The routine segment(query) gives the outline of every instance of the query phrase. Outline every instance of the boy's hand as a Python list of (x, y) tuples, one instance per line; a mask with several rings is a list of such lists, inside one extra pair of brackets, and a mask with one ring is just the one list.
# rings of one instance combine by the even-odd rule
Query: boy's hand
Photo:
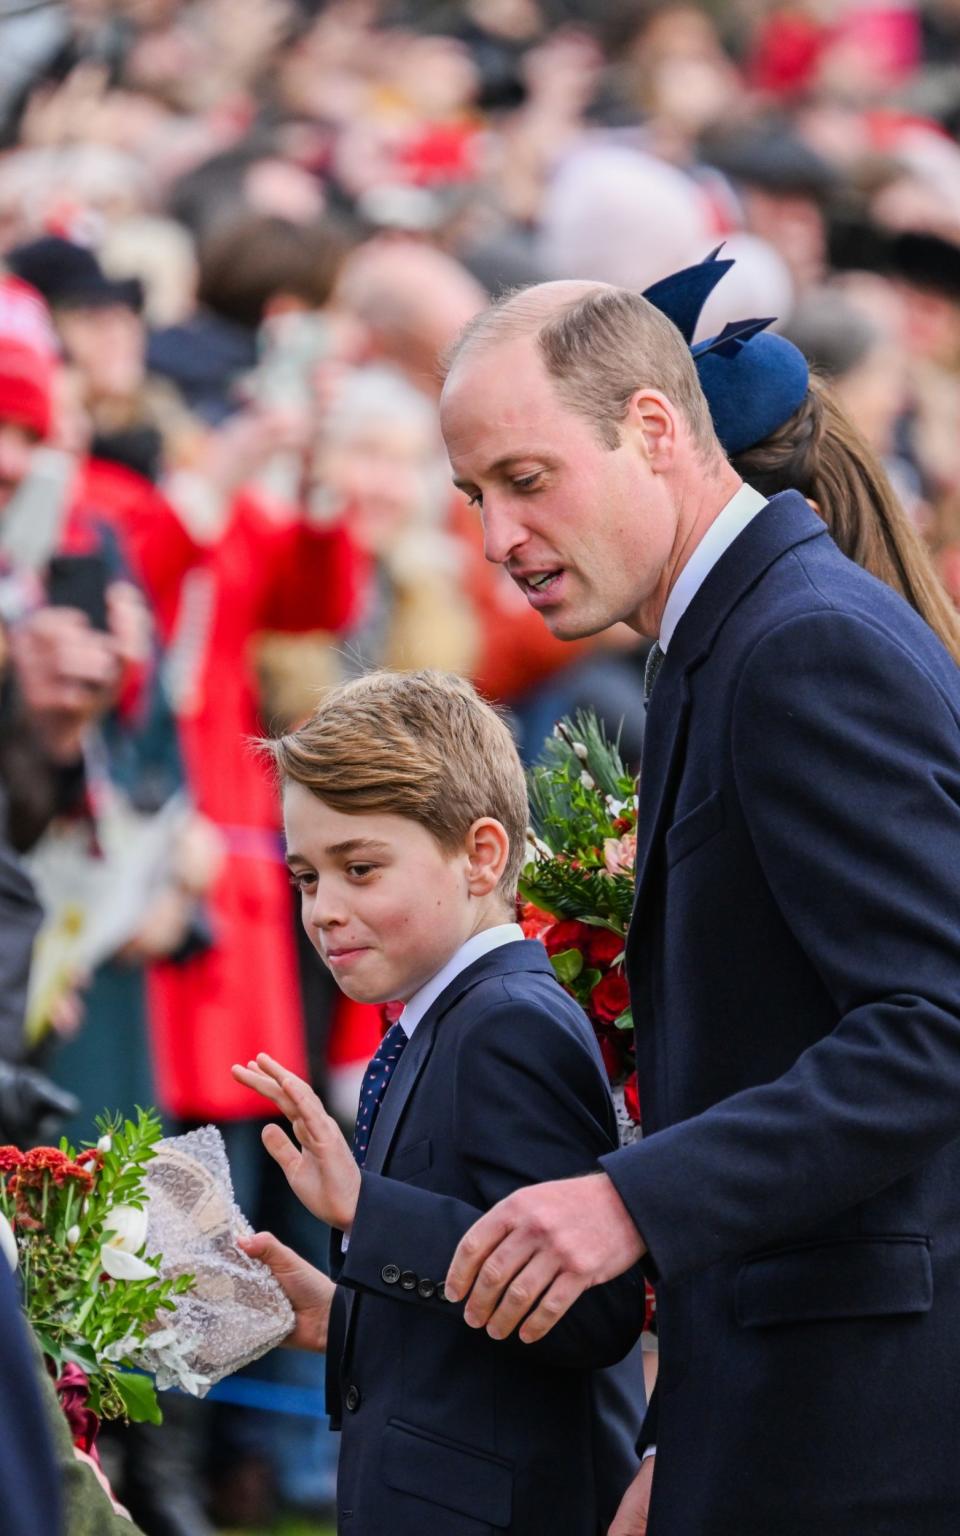
[(255, 1062), (231, 1067), (234, 1078), (272, 1101), (290, 1121), (301, 1150), (297, 1148), (277, 1125), (267, 1125), (262, 1132), (263, 1145), (282, 1168), (293, 1191), (310, 1212), (337, 1230), (349, 1232), (353, 1225), (361, 1184), (360, 1170), (336, 1121), (329, 1115), (309, 1085), (265, 1053), (260, 1053)]
[(237, 1239), (237, 1246), (250, 1257), (261, 1261), (268, 1266), (290, 1302), (296, 1315), (296, 1327), (284, 1341), (284, 1346), (324, 1353), (327, 1347), (330, 1310), (336, 1287), (334, 1282), (270, 1233), (264, 1232)]

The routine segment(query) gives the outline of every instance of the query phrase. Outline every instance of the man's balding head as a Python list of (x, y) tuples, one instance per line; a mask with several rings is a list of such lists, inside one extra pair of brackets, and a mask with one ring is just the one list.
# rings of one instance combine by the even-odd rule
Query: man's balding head
[(699, 449), (708, 457), (720, 453), (707, 404), (687, 344), (675, 326), (639, 293), (588, 280), (557, 280), (513, 292), (474, 317), (462, 332), (446, 361), (448, 378), (477, 352), (523, 336), (533, 338), (562, 403), (593, 422), (604, 444), (612, 449), (620, 442), (619, 426), (636, 391), (657, 389), (681, 412)]

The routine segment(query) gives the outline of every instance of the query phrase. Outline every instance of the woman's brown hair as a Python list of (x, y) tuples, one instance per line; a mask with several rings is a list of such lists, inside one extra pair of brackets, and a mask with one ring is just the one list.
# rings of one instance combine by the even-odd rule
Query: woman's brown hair
[(806, 399), (788, 421), (761, 443), (732, 458), (737, 474), (767, 497), (792, 487), (814, 503), (838, 546), (845, 555), (904, 596), (941, 640), (956, 662), (960, 663), (960, 619), (937, 575), (931, 556), (896, 496), (882, 463), (842, 410), (824, 382), (812, 375)]

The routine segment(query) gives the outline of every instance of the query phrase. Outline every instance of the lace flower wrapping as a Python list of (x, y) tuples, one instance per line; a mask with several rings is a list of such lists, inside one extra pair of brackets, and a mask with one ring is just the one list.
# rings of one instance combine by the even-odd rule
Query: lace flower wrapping
[(222, 1135), (214, 1126), (208, 1126), (160, 1142), (144, 1173), (148, 1203), (147, 1255), (161, 1255), (161, 1276), (172, 1279), (187, 1272), (195, 1275), (195, 1289), (176, 1299), (176, 1311), (165, 1313), (159, 1328), (137, 1353), (138, 1363), (155, 1374), (159, 1389), (177, 1385), (201, 1398), (217, 1380), (233, 1373), (279, 1344), (294, 1326), (294, 1311), (266, 1265), (243, 1254), (236, 1246), (236, 1237), (249, 1235), (253, 1230), (236, 1204)]

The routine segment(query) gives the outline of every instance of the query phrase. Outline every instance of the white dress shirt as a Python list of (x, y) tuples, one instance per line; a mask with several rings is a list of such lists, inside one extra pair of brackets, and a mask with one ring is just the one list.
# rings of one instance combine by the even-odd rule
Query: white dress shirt
[(471, 964), (486, 954), (505, 944), (524, 941), (525, 935), (521, 927), (514, 922), (495, 926), (475, 934), (462, 945), (439, 971), (410, 998), (398, 1020), (409, 1039), (433, 1003), (456, 977)]
[(767, 498), (744, 482), (728, 503), (724, 506), (691, 555), (668, 596), (661, 622), (659, 641), (662, 652), (667, 651), (677, 625), (710, 572), (733, 542), (767, 503)]

